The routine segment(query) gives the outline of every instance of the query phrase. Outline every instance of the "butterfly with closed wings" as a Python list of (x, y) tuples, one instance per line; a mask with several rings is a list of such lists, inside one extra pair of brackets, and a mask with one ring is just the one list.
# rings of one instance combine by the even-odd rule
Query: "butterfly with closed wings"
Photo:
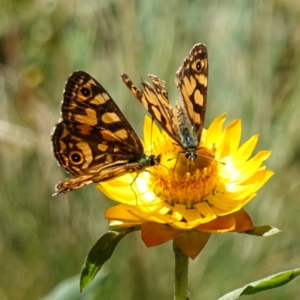
[(183, 104), (176, 104), (175, 108), (169, 105), (167, 86), (164, 81), (153, 75), (149, 75), (152, 82), (153, 86), (142, 79), (143, 91), (137, 88), (126, 74), (120, 75), (123, 81), (132, 93), (143, 105), (153, 117), (168, 134), (174, 140), (184, 149), (186, 158), (192, 163), (197, 157), (199, 146), (204, 125), (207, 97), (208, 75), (208, 58), (206, 46), (203, 44), (196, 44), (191, 50), (189, 54), (185, 59), (182, 65), (176, 73), (175, 81), (176, 85), (180, 92)]
[(63, 100), (61, 108), (61, 121), (55, 126), (52, 138), (54, 155), (61, 166), (75, 177), (67, 179), (58, 183), (54, 195), (66, 193), (91, 183), (95, 183), (111, 179), (126, 173), (140, 172), (151, 166), (159, 164), (160, 160), (160, 155), (147, 155), (139, 138), (116, 104), (104, 88), (93, 78), (88, 74), (82, 71), (76, 71), (71, 75), (66, 84), (63, 96)]

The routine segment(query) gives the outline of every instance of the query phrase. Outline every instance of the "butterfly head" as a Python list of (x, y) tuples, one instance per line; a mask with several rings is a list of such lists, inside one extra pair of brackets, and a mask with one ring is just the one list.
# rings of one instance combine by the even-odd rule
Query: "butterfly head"
[(188, 149), (185, 153), (185, 157), (190, 161), (194, 162), (196, 159), (198, 155), (197, 154), (196, 149), (192, 148), (194, 149)]
[(149, 166), (154, 166), (159, 164), (161, 160), (161, 155), (159, 154), (158, 156), (154, 155), (150, 155), (148, 158)]

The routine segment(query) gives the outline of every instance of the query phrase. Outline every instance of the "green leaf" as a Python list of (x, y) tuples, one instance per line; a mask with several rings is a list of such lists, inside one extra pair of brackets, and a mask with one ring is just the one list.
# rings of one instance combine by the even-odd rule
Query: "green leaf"
[(80, 282), (80, 291), (82, 291), (94, 278), (97, 273), (101, 268), (104, 263), (110, 258), (115, 248), (119, 242), (124, 236), (133, 231), (140, 229), (139, 227), (133, 227), (129, 228), (124, 228), (118, 229), (111, 231), (109, 231), (100, 238), (92, 248), (89, 253), (86, 259), (81, 271)]
[(252, 230), (246, 231), (245, 233), (247, 234), (259, 236), (267, 237), (281, 232), (282, 231), (277, 228), (269, 225), (264, 225), (256, 227)]
[(240, 296), (245, 295), (249, 295), (253, 294), (270, 289), (278, 287), (285, 284), (289, 282), (296, 277), (300, 275), (300, 268), (297, 268), (297, 269), (285, 271), (280, 273), (275, 274), (260, 280), (250, 283), (239, 289), (233, 291), (225, 295), (218, 299), (219, 300), (234, 300), (239, 298)]

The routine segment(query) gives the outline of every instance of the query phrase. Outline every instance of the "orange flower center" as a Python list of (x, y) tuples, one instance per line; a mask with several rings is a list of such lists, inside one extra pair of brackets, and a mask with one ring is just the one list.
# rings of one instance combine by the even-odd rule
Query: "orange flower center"
[(204, 201), (205, 197), (210, 194), (216, 185), (218, 176), (218, 163), (214, 157), (215, 149), (209, 150), (202, 148), (197, 151), (198, 155), (194, 162), (188, 161), (184, 154), (179, 151), (176, 158), (170, 159), (169, 160), (173, 160), (172, 166), (162, 164), (152, 169), (153, 170), (150, 182), (153, 184), (152, 189), (161, 200), (167, 202), (171, 205), (180, 204), (184, 204), (188, 208), (193, 208), (194, 204)]

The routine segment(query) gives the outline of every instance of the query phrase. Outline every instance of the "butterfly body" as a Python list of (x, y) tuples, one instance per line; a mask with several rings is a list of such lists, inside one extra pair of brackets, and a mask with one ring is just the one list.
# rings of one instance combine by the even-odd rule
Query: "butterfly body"
[(153, 86), (142, 79), (144, 90), (140, 90), (134, 85), (129, 77), (125, 74), (121, 75), (123, 81), (134, 95), (144, 106), (153, 117), (169, 135), (172, 138), (182, 147), (186, 157), (192, 163), (197, 157), (197, 151), (199, 148), (205, 118), (207, 95), (208, 69), (208, 59), (206, 46), (203, 44), (196, 44), (191, 50), (189, 54), (185, 59), (182, 65), (176, 73), (175, 81), (176, 85), (180, 92), (182, 100), (182, 104), (177, 104), (174, 108), (169, 105), (167, 86), (164, 81), (153, 75), (149, 75), (152, 82)]
[(116, 104), (104, 88), (93, 78), (88, 74), (82, 71), (76, 71), (71, 75), (66, 84), (63, 99), (61, 110), (61, 121), (56, 125), (52, 136), (52, 140), (55, 156), (60, 165), (70, 173), (76, 177), (65, 180), (57, 184), (55, 195), (65, 193), (88, 184), (108, 180), (126, 173), (135, 172), (139, 172), (151, 166), (158, 164), (161, 156), (147, 155), (140, 140)]
[(178, 106), (177, 109), (178, 128), (176, 131), (177, 135), (177, 140), (180, 140), (179, 144), (183, 146), (181, 147), (186, 150), (185, 155), (189, 160), (194, 161), (197, 157), (197, 153), (198, 143), (199, 145), (197, 134), (195, 131), (193, 126), (187, 116), (184, 109), (180, 106)]

